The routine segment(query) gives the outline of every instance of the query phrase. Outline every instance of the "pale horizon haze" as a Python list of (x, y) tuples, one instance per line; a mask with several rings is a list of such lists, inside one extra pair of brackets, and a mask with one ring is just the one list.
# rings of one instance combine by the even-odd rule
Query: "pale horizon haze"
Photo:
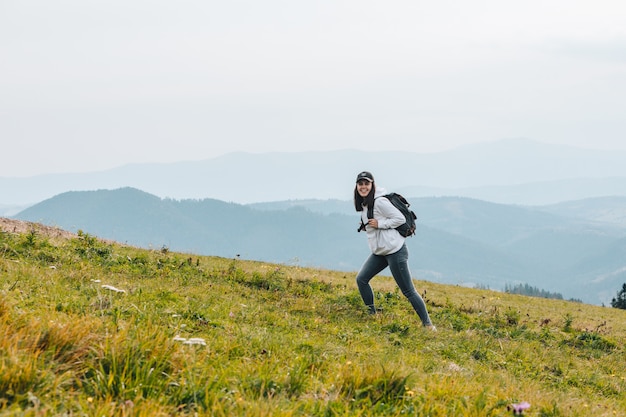
[(51, 173), (105, 170), (131, 163), (160, 163), (207, 159), (235, 151), (258, 152), (323, 151), (345, 149), (436, 152), (471, 144), (515, 137), (585, 148), (626, 150), (626, 2), (615, 0), (575, 1), (449, 1), (393, 0), (385, 2), (362, 0), (298, 2), (282, 0), (254, 1), (75, 0), (43, 1), (3, 0), (0, 4), (0, 177), (20, 177)]

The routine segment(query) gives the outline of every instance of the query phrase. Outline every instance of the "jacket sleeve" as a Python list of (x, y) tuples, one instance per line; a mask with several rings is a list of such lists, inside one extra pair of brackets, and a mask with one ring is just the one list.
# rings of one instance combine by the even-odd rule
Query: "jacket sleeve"
[(377, 212), (379, 213), (380, 217), (375, 216), (378, 221), (378, 229), (390, 229), (395, 228), (405, 223), (406, 220), (403, 214), (385, 197), (380, 198), (376, 199), (375, 207)]

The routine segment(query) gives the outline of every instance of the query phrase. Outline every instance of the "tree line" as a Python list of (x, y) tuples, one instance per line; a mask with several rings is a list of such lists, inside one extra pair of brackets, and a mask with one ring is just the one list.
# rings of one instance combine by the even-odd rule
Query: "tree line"
[(523, 295), (543, 298), (556, 299), (562, 300), (563, 298), (562, 294), (558, 293), (554, 293), (531, 286), (528, 284), (524, 284), (512, 285), (506, 284), (504, 290), (506, 293)]

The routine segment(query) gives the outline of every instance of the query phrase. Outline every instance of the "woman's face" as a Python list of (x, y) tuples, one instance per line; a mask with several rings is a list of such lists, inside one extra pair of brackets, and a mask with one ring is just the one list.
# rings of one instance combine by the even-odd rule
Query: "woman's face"
[(360, 196), (364, 198), (367, 197), (370, 192), (372, 188), (372, 183), (366, 180), (361, 180), (357, 182), (357, 191)]

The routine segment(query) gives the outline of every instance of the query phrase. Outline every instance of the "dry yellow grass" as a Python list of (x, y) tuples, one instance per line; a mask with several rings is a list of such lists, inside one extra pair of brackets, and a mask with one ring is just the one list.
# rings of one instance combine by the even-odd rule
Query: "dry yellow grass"
[[(147, 416), (152, 415), (349, 416), (497, 416), (512, 415), (511, 404), (529, 401), (527, 416), (615, 416), (625, 410), (624, 343), (626, 339), (626, 311), (616, 309), (417, 281), (439, 332), (425, 331), (390, 277), (378, 277), (373, 282), (383, 314), (366, 315), (351, 273), (139, 249), (105, 242), (84, 235), (63, 237), (30, 227), (23, 232), (0, 233), (0, 415), (28, 415)], [(203, 341), (200, 345), (183, 344), (191, 338)], [(103, 285), (125, 290), (114, 292)]]

